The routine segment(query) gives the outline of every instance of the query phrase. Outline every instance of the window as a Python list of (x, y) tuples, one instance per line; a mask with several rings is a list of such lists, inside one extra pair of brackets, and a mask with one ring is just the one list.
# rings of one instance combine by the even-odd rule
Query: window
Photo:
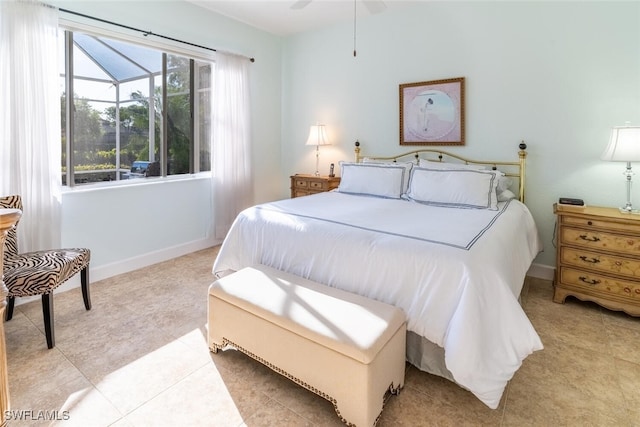
[(60, 49), (65, 59), (61, 69), (62, 141), (62, 183), (69, 186), (116, 180), (144, 179), (148, 177), (187, 174), (210, 170), (210, 143), (211, 129), (210, 86), (212, 63), (102, 36), (61, 30)]

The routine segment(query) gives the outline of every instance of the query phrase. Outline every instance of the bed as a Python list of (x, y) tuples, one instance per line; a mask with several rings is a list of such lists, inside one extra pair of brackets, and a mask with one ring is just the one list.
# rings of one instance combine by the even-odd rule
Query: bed
[(407, 360), (421, 370), (447, 378), (470, 391), (490, 408), (497, 408), (506, 385), (528, 355), (544, 347), (518, 301), (528, 267), (542, 248), (534, 220), (524, 202), (526, 145), (521, 143), (518, 161), (476, 161), (438, 150), (418, 150), (392, 157), (364, 157), (356, 143), (355, 161), (340, 163), (342, 180), (337, 190), (313, 195), (261, 204), (245, 210), (238, 215), (224, 241), (213, 266), (213, 273), (218, 277), (254, 264), (262, 264), (403, 308), (407, 318)]

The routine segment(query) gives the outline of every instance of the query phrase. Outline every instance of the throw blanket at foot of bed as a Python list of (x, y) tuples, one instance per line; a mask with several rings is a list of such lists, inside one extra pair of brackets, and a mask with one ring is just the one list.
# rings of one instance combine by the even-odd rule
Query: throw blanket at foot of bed
[(333, 403), (339, 417), (348, 425), (367, 426), (375, 425), (382, 411), (385, 400), (391, 393), (396, 394), (404, 384), (406, 324), (403, 311), (393, 306), (330, 287), (262, 265), (245, 268), (218, 280), (209, 287), (209, 346), (214, 353), (228, 346), (236, 348), (281, 374)]

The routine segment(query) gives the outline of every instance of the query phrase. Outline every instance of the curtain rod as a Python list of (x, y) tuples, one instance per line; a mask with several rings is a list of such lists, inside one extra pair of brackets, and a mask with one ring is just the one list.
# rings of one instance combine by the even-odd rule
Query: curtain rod
[[(165, 39), (184, 44), (196, 47), (215, 52), (217, 51), (216, 49), (181, 40), (167, 36), (136, 28), (122, 24), (107, 20), (91, 16), (77, 12), (62, 8), (59, 8), (60, 11), (71, 14), (94, 20), (113, 25), (135, 31), (141, 32), (145, 37), (151, 35)], [(250, 62), (255, 62), (255, 59), (253, 57), (249, 57)]]

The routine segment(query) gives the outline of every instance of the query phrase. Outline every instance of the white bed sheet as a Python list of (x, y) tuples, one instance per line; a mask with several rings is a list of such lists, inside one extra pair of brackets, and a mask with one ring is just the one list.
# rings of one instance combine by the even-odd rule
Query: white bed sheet
[(392, 304), (403, 309), (408, 319), (407, 329), (444, 348), (446, 366), (458, 384), (468, 389), (489, 407), (496, 409), (506, 385), (528, 355), (544, 347), (517, 300), (528, 268), (542, 247), (534, 221), (526, 206), (516, 200), (500, 203), (498, 211), (433, 207), (406, 201), (329, 192), (254, 206), (239, 214), (225, 239), (213, 267), (215, 274), (260, 263), (322, 283)]

